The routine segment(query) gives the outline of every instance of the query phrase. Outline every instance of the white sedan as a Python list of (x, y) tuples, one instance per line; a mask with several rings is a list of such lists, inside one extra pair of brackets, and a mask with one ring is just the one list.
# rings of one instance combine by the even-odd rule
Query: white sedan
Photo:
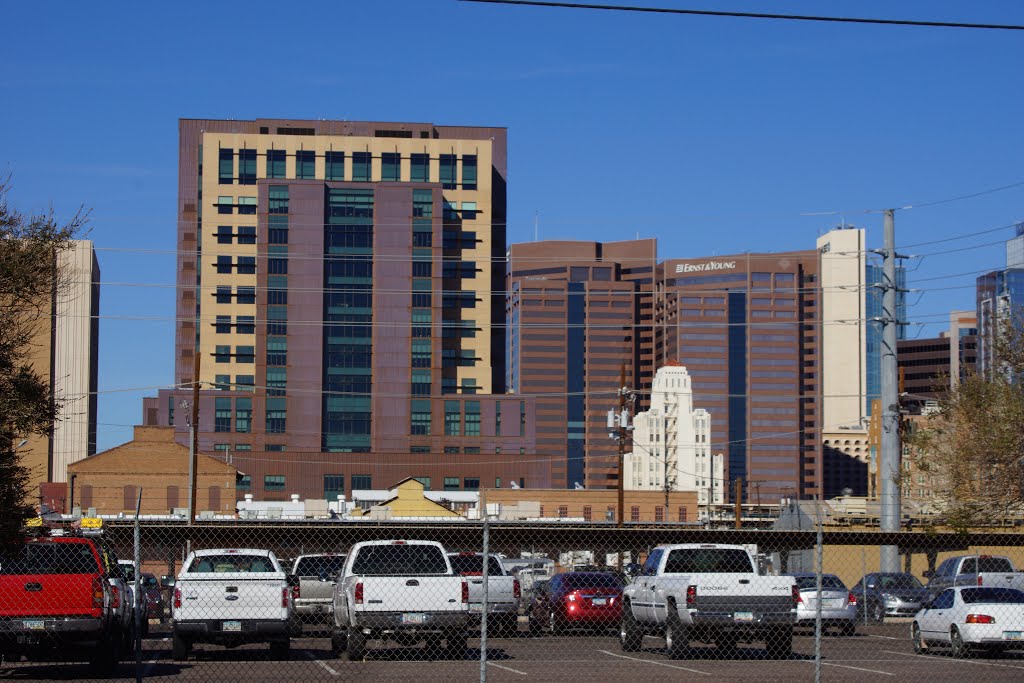
[(958, 587), (946, 589), (917, 613), (911, 628), (911, 635), (915, 652), (920, 653), (927, 651), (932, 644), (949, 647), (955, 657), (965, 657), (973, 646), (978, 646), (994, 654), (1015, 645), (1024, 645), (1024, 592), (1014, 589), (991, 587)]

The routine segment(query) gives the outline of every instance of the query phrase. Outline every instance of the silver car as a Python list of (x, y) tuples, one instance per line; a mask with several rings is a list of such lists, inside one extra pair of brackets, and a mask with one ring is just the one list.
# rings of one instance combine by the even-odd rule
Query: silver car
[[(839, 629), (841, 635), (855, 635), (857, 615), (856, 599), (837, 576), (825, 573), (822, 577), (822, 596), (821, 614), (823, 630), (832, 627)], [(797, 626), (814, 626), (817, 613), (817, 582), (816, 575), (812, 573), (794, 573), (801, 600), (797, 606)]]

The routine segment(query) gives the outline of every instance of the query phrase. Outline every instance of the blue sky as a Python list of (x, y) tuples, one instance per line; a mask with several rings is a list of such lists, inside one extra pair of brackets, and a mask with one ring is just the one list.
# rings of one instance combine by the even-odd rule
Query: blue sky
[[(868, 245), (881, 246), (881, 215), (871, 210), (942, 200), (1024, 181), (1021, 68), (1024, 63), (1024, 32), (887, 27), (491, 6), (440, 0), (352, 2), (316, 3), (12, 3), (5, 7), (5, 40), (0, 47), (0, 87), (6, 98), (0, 113), (0, 169), (13, 174), (12, 202), (21, 210), (92, 208), (92, 231), (102, 272), (99, 449), (130, 440), (132, 425), (141, 421), (141, 397), (173, 381), (177, 119), (282, 117), (420, 121), (449, 125), (494, 125), (509, 127), (509, 242), (533, 240), (535, 215), (541, 238), (610, 240), (657, 236), (661, 258), (812, 248), (817, 235), (843, 220), (868, 229)], [(932, 336), (944, 327), (943, 315), (953, 308), (972, 308), (975, 273), (1002, 267), (1009, 227), (972, 238), (904, 249), (925, 256), (911, 263), (911, 336)], [(661, 6), (1024, 24), (1024, 4), (1018, 0), (956, 1), (661, 0)], [(897, 212), (897, 242), (912, 245), (1010, 225), (1024, 218), (1024, 185), (979, 197)]]

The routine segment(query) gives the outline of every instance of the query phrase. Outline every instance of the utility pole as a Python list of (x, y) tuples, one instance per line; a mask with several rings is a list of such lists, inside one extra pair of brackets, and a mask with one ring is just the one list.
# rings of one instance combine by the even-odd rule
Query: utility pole
[(624, 526), (624, 459), (627, 434), (625, 372), (625, 364), (623, 363), (620, 371), (618, 425), (618, 467), (619, 471), (618, 484), (618, 507), (617, 520), (619, 528)]
[(734, 483), (735, 485), (735, 501), (734, 505), (735, 519), (735, 528), (738, 529), (742, 528), (741, 515), (742, 517), (742, 509), (741, 505), (743, 485), (743, 478), (738, 476)]
[(197, 351), (194, 360), (194, 372), (192, 392), (192, 400), (190, 426), (189, 478), (189, 513), (188, 526), (192, 525), (196, 516), (197, 494), (196, 484), (197, 478), (198, 432), (199, 379), (201, 353)]
[[(880, 505), (880, 530), (885, 533), (894, 533), (900, 530), (901, 505), (899, 477), (903, 471), (900, 464), (899, 401), (897, 390), (898, 371), (897, 356), (897, 293), (894, 209), (886, 209), (884, 213), (883, 310), (882, 319), (881, 390), (882, 419), (881, 454), (878, 472), (881, 492)], [(900, 572), (898, 545), (887, 544), (880, 547), (880, 571), (885, 572)]]

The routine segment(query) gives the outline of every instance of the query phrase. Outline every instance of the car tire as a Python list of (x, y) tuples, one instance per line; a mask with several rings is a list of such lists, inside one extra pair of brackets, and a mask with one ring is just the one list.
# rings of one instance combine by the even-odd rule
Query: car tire
[(871, 623), (880, 624), (884, 623), (885, 611), (881, 603), (875, 602), (870, 609), (870, 616), (869, 616)]
[(956, 658), (963, 658), (969, 655), (969, 649), (967, 645), (963, 640), (961, 635), (955, 626), (951, 628), (950, 635), (950, 644), (952, 656)]
[(635, 652), (640, 650), (642, 645), (643, 633), (636, 621), (628, 603), (623, 606), (623, 612), (619, 628), (619, 638), (621, 649), (625, 652)]
[(290, 658), (290, 639), (286, 639), (280, 640), (275, 640), (270, 642), (270, 656), (272, 660), (285, 661)]
[(786, 627), (769, 633), (766, 639), (767, 652), (772, 659), (791, 659), (793, 652), (793, 627)]
[(366, 637), (359, 628), (350, 628), (346, 640), (346, 653), (349, 661), (360, 661), (364, 659), (366, 652)]
[(553, 610), (549, 613), (548, 628), (552, 636), (562, 635), (565, 630), (565, 626), (560, 621)]
[(665, 629), (666, 655), (671, 659), (680, 659), (684, 658), (689, 647), (689, 640), (687, 631), (675, 611), (674, 605), (669, 603), (669, 613)]
[(347, 640), (345, 632), (336, 629), (332, 629), (331, 636), (331, 651), (334, 657), (339, 657), (346, 651), (347, 645)]
[(911, 636), (913, 649), (914, 653), (920, 655), (926, 653), (927, 649), (918, 623), (914, 622), (911, 628)]
[(172, 636), (172, 659), (175, 661), (185, 661), (188, 656), (190, 648), (189, 642), (182, 636), (175, 631)]

